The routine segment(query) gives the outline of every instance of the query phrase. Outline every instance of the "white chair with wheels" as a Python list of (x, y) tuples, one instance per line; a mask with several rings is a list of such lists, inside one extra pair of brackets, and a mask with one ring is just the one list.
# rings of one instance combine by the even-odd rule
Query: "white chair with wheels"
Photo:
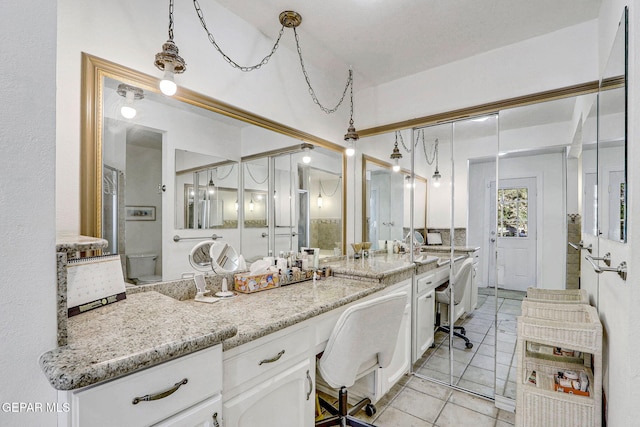
[(352, 386), (356, 380), (380, 367), (384, 368), (390, 364), (400, 335), (400, 327), (407, 299), (406, 292), (400, 292), (356, 304), (343, 312), (332, 331), (325, 349), (317, 363), (318, 374), (326, 384), (335, 389), (339, 389), (338, 403), (340, 407), (336, 408), (320, 398), (320, 405), (331, 413), (330, 417), (316, 422), (316, 427), (341, 426), (371, 427), (373, 426), (352, 416), (365, 407), (368, 415), (375, 415), (375, 408), (369, 398), (364, 398), (349, 410), (347, 404), (347, 388)]
[[(442, 289), (436, 288), (436, 301), (438, 304), (438, 311), (436, 315), (436, 331), (442, 331), (449, 334), (450, 327), (441, 325), (441, 309), (442, 305), (449, 306), (451, 297), (451, 286), (453, 286), (454, 294), (453, 315), (454, 313), (453, 324), (465, 313), (464, 299), (465, 293), (469, 290), (472, 278), (472, 274), (473, 258), (468, 258), (464, 260), (462, 265), (454, 277), (453, 285), (450, 284)], [(470, 349), (474, 346), (465, 335), (466, 332), (463, 326), (454, 326), (454, 336), (458, 337), (464, 340), (466, 349)]]

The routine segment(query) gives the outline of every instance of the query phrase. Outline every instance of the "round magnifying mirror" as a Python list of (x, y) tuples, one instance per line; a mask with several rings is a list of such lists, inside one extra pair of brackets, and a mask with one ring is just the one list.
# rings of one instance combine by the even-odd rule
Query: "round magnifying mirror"
[(225, 242), (212, 242), (209, 250), (210, 262), (214, 272), (219, 273), (233, 273), (238, 269), (239, 263), (239, 257), (235, 249)]
[(417, 245), (424, 245), (424, 238), (422, 234), (418, 231), (415, 231), (414, 234), (414, 240)]
[(195, 270), (203, 272), (208, 272), (212, 271), (211, 257), (210, 254), (211, 246), (215, 243), (212, 241), (203, 241), (194, 246), (191, 251), (189, 255), (189, 261), (191, 265)]

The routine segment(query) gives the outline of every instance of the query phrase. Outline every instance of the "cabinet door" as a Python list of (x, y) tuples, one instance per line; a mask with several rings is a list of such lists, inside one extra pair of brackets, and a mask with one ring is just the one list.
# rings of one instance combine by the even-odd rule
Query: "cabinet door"
[(155, 427), (220, 427), (221, 417), (221, 396), (218, 395), (214, 397), (181, 412), (153, 426)]
[(225, 427), (245, 427), (266, 426), (293, 427), (310, 426), (314, 424), (314, 413), (315, 403), (313, 379), (315, 375), (314, 366), (308, 358), (283, 371), (269, 378), (255, 387), (223, 403)]
[(411, 360), (411, 324), (410, 320), (411, 316), (411, 305), (407, 303), (402, 320), (396, 349), (390, 365), (381, 370), (381, 396), (388, 392), (391, 388), (405, 373), (409, 371)]
[(419, 359), (424, 353), (434, 342), (434, 327), (435, 321), (434, 317), (435, 305), (435, 293), (433, 289), (417, 298), (416, 307), (416, 344), (415, 348), (417, 353), (415, 359)]

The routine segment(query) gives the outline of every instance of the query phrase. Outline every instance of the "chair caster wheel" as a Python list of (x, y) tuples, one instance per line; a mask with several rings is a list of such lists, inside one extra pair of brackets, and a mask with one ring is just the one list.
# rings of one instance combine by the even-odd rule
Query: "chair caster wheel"
[(465, 342), (465, 346), (467, 349), (471, 349), (473, 347), (473, 343), (469, 342), (467, 342), (466, 344)]
[(365, 407), (365, 411), (366, 415), (370, 417), (376, 414), (377, 411), (374, 405), (372, 404), (367, 404)]

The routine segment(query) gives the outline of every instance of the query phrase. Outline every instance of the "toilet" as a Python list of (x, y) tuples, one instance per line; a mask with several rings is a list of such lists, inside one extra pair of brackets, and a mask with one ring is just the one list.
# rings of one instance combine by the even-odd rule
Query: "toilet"
[(157, 254), (131, 254), (126, 256), (126, 263), (127, 277), (135, 282), (135, 284), (140, 285), (161, 282), (163, 277), (155, 275), (155, 267), (157, 258)]

